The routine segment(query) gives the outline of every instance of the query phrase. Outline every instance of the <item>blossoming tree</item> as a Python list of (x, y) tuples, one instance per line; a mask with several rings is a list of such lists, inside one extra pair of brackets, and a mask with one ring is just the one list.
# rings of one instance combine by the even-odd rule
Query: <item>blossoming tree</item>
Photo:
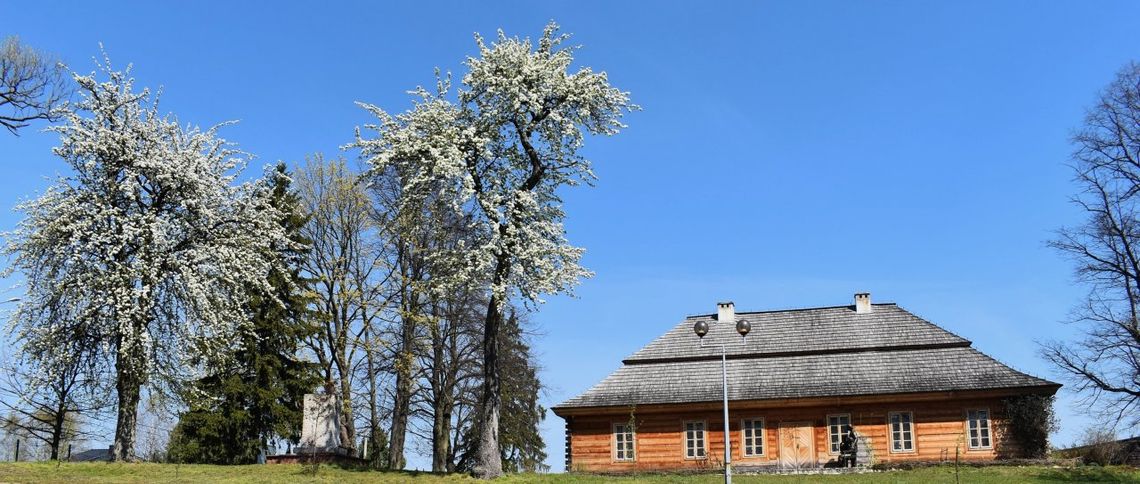
[[(113, 451), (114, 460), (133, 460), (140, 392), (144, 387), (159, 390), (191, 380), (207, 365), (220, 360), (247, 320), (242, 307), (251, 287), (266, 287), (266, 276), (274, 260), (261, 255), (289, 242), (278, 222), (280, 216), (270, 203), (269, 185), (262, 182), (236, 183), (246, 163), (239, 151), (216, 135), (217, 127), (206, 130), (181, 125), (173, 116), (159, 114), (157, 102), (148, 90), (134, 91), (130, 71), (114, 71), (107, 60), (99, 68), (106, 79), (74, 74), (82, 99), (64, 118), (64, 124), (50, 128), (61, 138), (53, 152), (69, 166), (71, 173), (61, 177), (40, 196), (17, 207), (27, 216), (7, 238), (6, 250), (13, 262), (9, 269), (25, 277), (26, 294), (14, 315), (14, 328), (25, 353), (52, 358), (38, 366), (50, 374), (53, 368), (64, 368), (75, 353), (44, 351), (79, 337), (86, 343), (79, 352), (103, 359), (106, 377), (114, 382), (118, 405)], [(59, 301), (70, 305), (71, 318), (55, 319), (38, 316)]]
[(584, 249), (570, 245), (565, 235), (559, 188), (594, 182), (590, 162), (579, 153), (587, 135), (614, 135), (624, 126), (620, 121), (625, 112), (637, 109), (626, 93), (611, 86), (605, 73), (582, 68), (571, 73), (574, 48), (562, 46), (568, 36), (557, 33), (559, 26), (550, 22), (535, 46), (530, 39), (509, 38), (500, 31), (497, 40), (489, 45), (476, 35), (480, 56), (467, 58), (462, 86), (452, 98), (449, 78), (439, 78), (435, 92), (420, 88), (414, 92), (418, 98), (412, 110), (393, 116), (377, 106), (361, 104), (378, 118), (378, 123), (365, 127), (378, 132), (374, 138), (364, 138), (358, 130), (356, 144), (376, 175), (390, 168), (401, 174), (401, 199), (396, 209), (418, 210), (429, 199), (449, 200), (452, 209), (470, 217), (473, 228), (471, 237), (455, 249), (434, 254), (437, 263), (452, 268), (450, 278), (460, 285), (483, 281), (490, 295), (483, 330), (483, 384), (479, 419), (479, 447), (475, 475), (492, 478), (503, 473), (498, 439), (500, 406), (499, 341), (505, 306), (516, 297), (531, 303), (541, 303), (541, 295), (569, 292), (579, 279), (591, 274), (579, 264)]

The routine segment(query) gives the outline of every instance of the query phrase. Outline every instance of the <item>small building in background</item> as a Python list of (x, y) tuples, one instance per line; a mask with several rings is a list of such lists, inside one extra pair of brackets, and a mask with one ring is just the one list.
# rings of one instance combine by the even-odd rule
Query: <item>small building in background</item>
[(84, 450), (72, 454), (68, 460), (71, 462), (111, 462), (112, 453), (110, 447), (109, 447)]
[[(1062, 385), (1015, 370), (973, 348), (971, 342), (923, 319), (893, 303), (871, 304), (869, 293), (859, 293), (853, 305), (736, 314), (733, 303), (719, 303), (717, 313), (689, 317), (623, 361), (619, 369), (587, 391), (552, 408), (566, 423), (566, 466), (568, 471), (625, 471), (699, 469), (722, 466), (724, 454), (724, 431), (722, 411), (722, 345), (726, 356), (732, 466), (736, 467), (791, 468), (837, 465), (844, 430), (850, 425), (859, 437), (859, 464), (916, 461), (978, 460), (1023, 456), (1015, 441), (1002, 437), (1003, 409), (1008, 398), (1029, 395), (1052, 396)], [(749, 321), (752, 332), (743, 339), (735, 329), (737, 320)], [(692, 328), (701, 320), (708, 325), (707, 335), (699, 339)]]

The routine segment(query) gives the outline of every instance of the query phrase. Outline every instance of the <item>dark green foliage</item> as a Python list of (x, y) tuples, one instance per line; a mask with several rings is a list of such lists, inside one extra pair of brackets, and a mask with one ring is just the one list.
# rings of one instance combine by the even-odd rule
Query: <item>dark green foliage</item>
[[(546, 416), (546, 409), (537, 402), (542, 387), (538, 377), (538, 367), (532, 355), (516, 313), (512, 311), (503, 322), (500, 343), (501, 392), (502, 408), (499, 424), (499, 439), (503, 471), (512, 473), (525, 472), (543, 472), (549, 469), (544, 463), (546, 455), (542, 438), (539, 431), (539, 426)], [(475, 463), (475, 454), (480, 433), (477, 424), (466, 429), (455, 451), (458, 458), (457, 468), (469, 472)]]
[(1005, 399), (1003, 430), (1006, 436), (1018, 444), (1020, 451), (1021, 457), (1032, 458), (1040, 458), (1045, 456), (1048, 450), (1048, 435), (1059, 426), (1053, 411), (1054, 395), (1022, 395)]
[(504, 472), (539, 472), (546, 471), (544, 445), (538, 428), (546, 415), (546, 409), (537, 402), (541, 386), (538, 376), (538, 368), (532, 356), (516, 315), (512, 312), (502, 327), (504, 337), (501, 341), (502, 395), (503, 408), (500, 417), (500, 445)]
[(372, 430), (367, 446), (368, 452), (367, 459), (369, 469), (380, 470), (387, 469), (389, 457), (389, 448), (387, 432), (382, 428), (378, 427)]
[(275, 293), (267, 294), (260, 290), (251, 290), (248, 305), (252, 328), (236, 344), (229, 365), (194, 383), (186, 396), (190, 409), (182, 414), (171, 438), (170, 459), (177, 462), (225, 464), (254, 464), (260, 452), (279, 439), (298, 442), (302, 417), (303, 394), (310, 392), (320, 382), (317, 365), (297, 359), (298, 344), (315, 331), (309, 320), (306, 296), (308, 281), (301, 276), (298, 267), (308, 243), (298, 232), (306, 220), (299, 207), (297, 197), (289, 191), (289, 178), (283, 164), (278, 165), (272, 187), (272, 201), (284, 215), (281, 223), (294, 243), (293, 247), (278, 247), (266, 257), (280, 257), (286, 270), (270, 273), (269, 282)]

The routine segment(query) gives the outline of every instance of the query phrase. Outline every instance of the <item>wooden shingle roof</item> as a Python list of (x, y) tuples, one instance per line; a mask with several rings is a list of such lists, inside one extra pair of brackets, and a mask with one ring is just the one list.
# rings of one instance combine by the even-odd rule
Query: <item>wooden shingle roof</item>
[[(715, 315), (691, 316), (623, 361), (623, 366), (586, 392), (557, 405), (554, 409), (564, 408), (710, 402), (721, 400), (721, 344), (726, 348), (729, 400), (752, 400), (1040, 387), (1060, 387), (1055, 383), (1017, 371), (972, 348), (971, 343), (893, 304), (874, 304), (871, 313), (857, 313), (853, 306), (846, 306), (736, 314), (736, 319), (750, 321), (753, 330), (744, 341), (735, 331), (735, 324), (718, 323)], [(708, 321), (710, 330), (701, 343), (693, 333), (693, 324), (701, 320)]]
[[(853, 306), (843, 306), (793, 310), (737, 313), (735, 318), (749, 321), (753, 327), (749, 337), (742, 340), (735, 330), (735, 322), (719, 325), (715, 315), (692, 316), (678, 323), (674, 328), (625, 359), (624, 363), (691, 358), (720, 357), (720, 345), (724, 344), (729, 356), (811, 352), (923, 345), (970, 345), (968, 341), (916, 316), (892, 303), (874, 305), (870, 313), (856, 313)], [(708, 321), (710, 330), (700, 345), (693, 332), (693, 324), (700, 320)]]

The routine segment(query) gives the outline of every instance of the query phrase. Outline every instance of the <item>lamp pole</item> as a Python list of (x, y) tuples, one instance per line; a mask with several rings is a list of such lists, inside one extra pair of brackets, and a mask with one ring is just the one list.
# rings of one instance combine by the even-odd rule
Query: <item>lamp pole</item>
[(722, 354), (722, 382), (723, 404), (724, 433), (725, 449), (725, 484), (731, 484), (731, 442), (729, 424), (727, 384), (726, 355), (725, 345), (721, 344)]
[[(722, 383), (724, 435), (725, 451), (724, 461), (725, 463), (724, 470), (725, 484), (731, 484), (732, 480), (731, 475), (731, 444), (730, 425), (728, 407), (728, 398), (726, 345), (722, 343), (720, 346), (722, 353)], [(694, 331), (700, 340), (703, 347), (703, 337), (708, 333), (709, 327), (707, 322), (703, 321), (698, 321), (694, 326)], [(743, 344), (747, 335), (751, 329), (751, 324), (745, 320), (741, 320), (736, 323), (736, 331), (741, 335)]]

